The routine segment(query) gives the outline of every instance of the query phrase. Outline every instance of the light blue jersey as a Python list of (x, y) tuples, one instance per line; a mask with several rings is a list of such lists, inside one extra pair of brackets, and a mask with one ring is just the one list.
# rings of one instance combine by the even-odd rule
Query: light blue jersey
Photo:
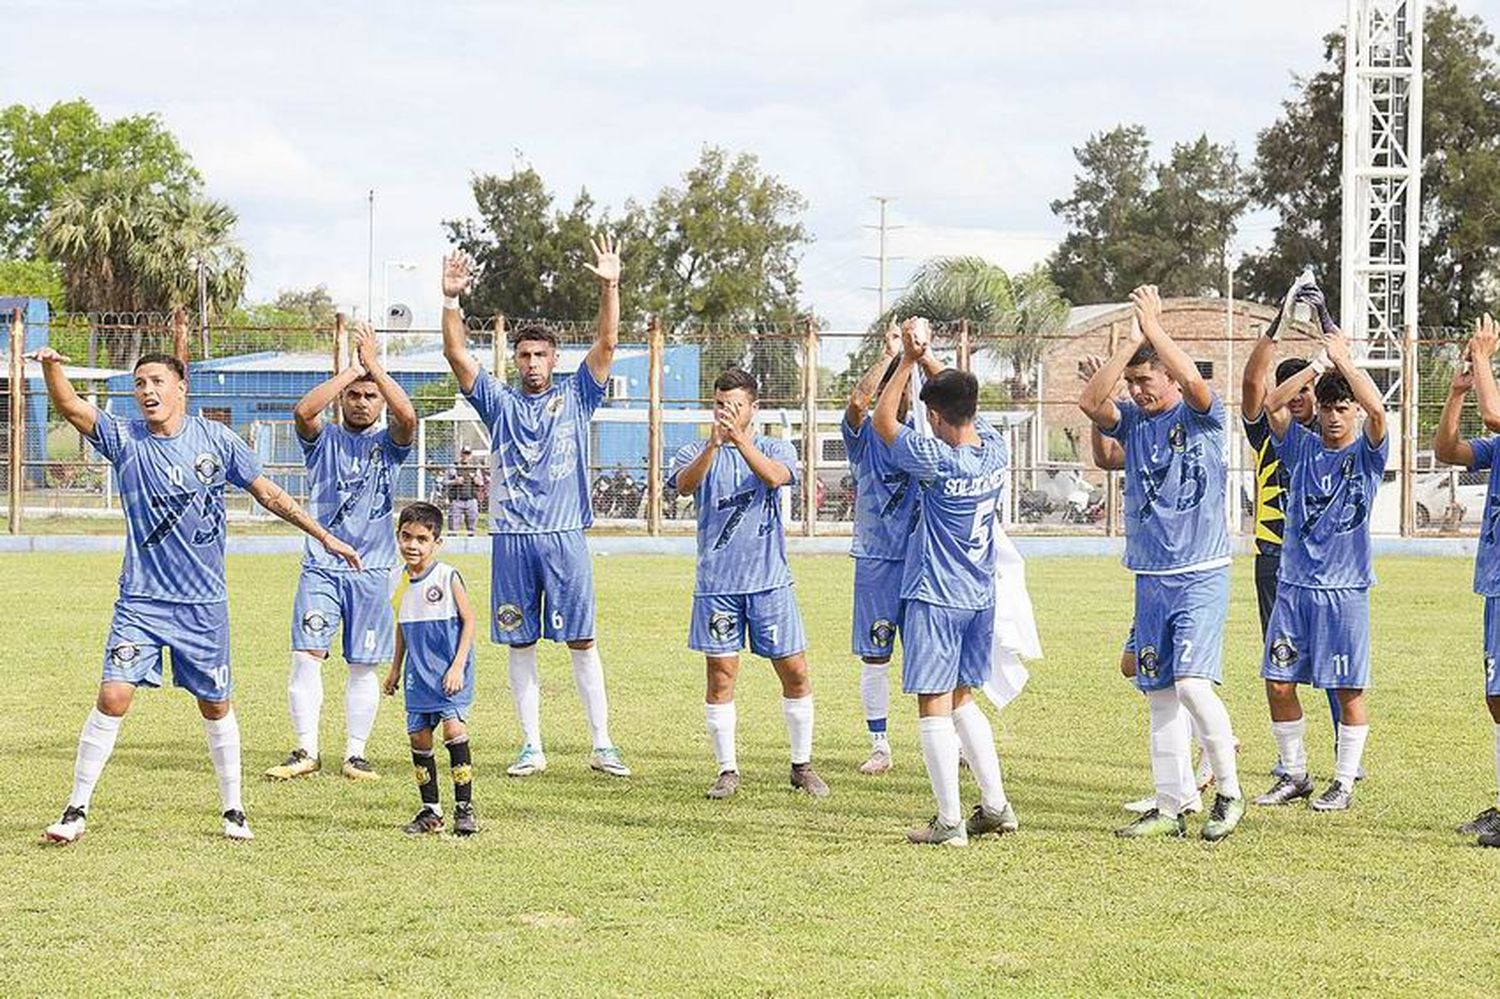
[[(736, 447), (723, 443), (694, 494), (697, 513), (697, 568), (695, 596), (755, 593), (791, 585), (792, 581), (786, 558), (780, 499), (781, 487), (769, 488), (752, 470)], [(791, 474), (788, 487), (799, 481), (797, 449), (788, 441), (755, 435), (753, 445), (770, 459), (784, 465)], [(698, 442), (681, 447), (674, 458), (667, 482), (668, 488), (675, 489), (679, 473), (701, 454), (707, 442)]]
[[(412, 446), (395, 444), (388, 430), (371, 427), (356, 433), (336, 424), (326, 423), (316, 438), (310, 441), (298, 436), (308, 475), (308, 512), (323, 526), (357, 550), (365, 569), (388, 569), (401, 563), (396, 553), (392, 495), (392, 473), (408, 456)], [(353, 571), (343, 559), (328, 553), (322, 545), (309, 538), (305, 542), (303, 566), (338, 571)]]
[(467, 396), (491, 435), (490, 533), (495, 534), (536, 534), (585, 529), (592, 524), (591, 489), (588, 475), (589, 421), (604, 398), (605, 386), (595, 380), (586, 363), (571, 375), (540, 394), (527, 394), (501, 382), (490, 373), (480, 372)]
[(1157, 574), (1195, 570), (1229, 562), (1230, 553), (1225, 506), (1227, 471), (1226, 419), (1224, 403), (1214, 394), (1207, 412), (1197, 412), (1185, 400), (1161, 413), (1150, 416), (1129, 400), (1116, 403), (1121, 417), (1115, 427), (1102, 433), (1120, 442), (1125, 450), (1125, 482), (1124, 505), (1126, 532), (1125, 566), (1136, 573)]
[(452, 665), (459, 647), (463, 627), (453, 589), (455, 580), (462, 581), (458, 571), (446, 563), (434, 562), (420, 577), (412, 578), (404, 566), (392, 570), (390, 576), (391, 600), (404, 646), (403, 672), (406, 709), (410, 712), (439, 712), (447, 708), (465, 708), (474, 700), (474, 663), (472, 643), (463, 666), (464, 683), (459, 691), (451, 695), (444, 692), (442, 678)]
[(911, 476), (892, 462), (889, 448), (874, 430), (872, 419), (867, 416), (856, 431), (843, 420), (840, 425), (850, 468), (855, 480), (856, 498), (851, 555), (856, 558), (879, 559), (899, 561), (904, 559), (908, 542), (918, 528), (919, 506), (919, 491), (911, 481)]
[(911, 536), (906, 551), (901, 595), (904, 600), (916, 600), (957, 609), (983, 610), (995, 605), (996, 552), (993, 533), (1008, 474), (1009, 456), (1007, 442), (986, 423), (977, 424), (981, 445), (953, 446), (903, 425), (888, 452), (894, 466), (910, 474), (919, 486), (921, 511), (918, 531)]
[(1320, 589), (1367, 588), (1375, 583), (1372, 563), (1369, 515), (1389, 457), (1389, 434), (1377, 446), (1361, 431), (1353, 443), (1337, 451), (1325, 448), (1319, 434), (1293, 422), (1284, 438), (1275, 442), (1280, 459), (1288, 471), (1290, 487), (1278, 584)]
[(126, 553), (119, 582), (121, 595), (175, 603), (204, 603), (225, 601), (224, 561), (226, 515), (224, 493), (226, 482), (244, 489), (262, 474), (260, 462), (246, 443), (225, 425), (194, 415), (185, 416), (180, 431), (171, 437), (153, 435), (144, 419), (123, 420), (97, 409), (94, 433), (85, 439), (113, 466), (127, 523)]
[(1475, 593), (1487, 597), (1500, 595), (1500, 461), (1496, 461), (1498, 437), (1486, 437), (1468, 440), (1474, 459), (1470, 467), (1471, 472), (1488, 469), (1490, 473), (1486, 498), (1477, 547), (1473, 588)]

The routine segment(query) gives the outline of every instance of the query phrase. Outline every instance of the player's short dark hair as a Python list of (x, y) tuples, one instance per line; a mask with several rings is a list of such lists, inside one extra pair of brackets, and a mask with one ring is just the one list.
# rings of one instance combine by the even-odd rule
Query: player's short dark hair
[(186, 371), (181, 360), (172, 355), (159, 352), (153, 352), (142, 355), (135, 363), (133, 371), (137, 371), (142, 367), (149, 364), (161, 364), (172, 370), (180, 380), (186, 380)]
[(1303, 358), (1287, 358), (1280, 362), (1275, 369), (1275, 380), (1278, 385), (1285, 382), (1298, 373), (1310, 366), (1310, 362)]
[(1126, 367), (1132, 367), (1149, 364), (1159, 368), (1163, 366), (1155, 347), (1149, 343), (1144, 343), (1133, 353)]
[(1340, 373), (1336, 371), (1331, 371), (1324, 374), (1318, 381), (1315, 392), (1317, 402), (1320, 407), (1334, 405), (1344, 402), (1355, 402), (1355, 396), (1348, 380)]
[(409, 504), (402, 508), (398, 520), (398, 531), (401, 526), (414, 523), (429, 528), (435, 538), (441, 538), (443, 518), (441, 509), (430, 503), (421, 501), (417, 501)]
[(518, 348), (521, 343), (528, 341), (539, 341), (549, 343), (555, 350), (558, 346), (557, 334), (549, 327), (543, 323), (537, 322), (522, 322), (515, 327), (510, 336), (512, 349)]
[(938, 412), (947, 423), (959, 426), (971, 423), (977, 414), (979, 389), (977, 377), (968, 372), (948, 368), (937, 373), (924, 384), (920, 393), (920, 399), (928, 407)]
[(758, 399), (758, 388), (755, 378), (748, 372), (736, 367), (729, 367), (716, 378), (713, 388), (716, 392), (720, 391), (745, 390), (753, 402)]

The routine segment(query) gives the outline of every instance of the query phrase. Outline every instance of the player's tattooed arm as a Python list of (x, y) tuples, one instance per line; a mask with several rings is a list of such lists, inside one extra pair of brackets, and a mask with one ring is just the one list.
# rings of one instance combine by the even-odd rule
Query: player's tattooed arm
[(52, 403), (70, 425), (86, 436), (93, 436), (97, 420), (97, 411), (94, 405), (79, 395), (65, 374), (64, 365), (71, 363), (71, 359), (50, 347), (42, 347), (25, 355), (26, 359), (39, 362), (42, 366), (45, 385)]
[(467, 329), (462, 312), (458, 305), (458, 297), (470, 290), (476, 275), (476, 269), (472, 257), (462, 250), (457, 250), (443, 259), (442, 286), (444, 303), (442, 317), (443, 353), (461, 388), (466, 393), (472, 391), (481, 369), (467, 346)]
[(881, 379), (889, 368), (892, 360), (900, 354), (902, 349), (900, 328), (893, 324), (887, 328), (884, 335), (881, 353), (863, 375), (852, 391), (845, 413), (845, 423), (852, 429), (858, 430), (874, 403)]
[(263, 475), (250, 483), (247, 491), (261, 506), (285, 521), (300, 529), (322, 545), (327, 552), (342, 559), (354, 569), (362, 568), (358, 553), (350, 546), (320, 524), (303, 509), (300, 504), (271, 479)]
[(1153, 285), (1142, 285), (1130, 293), (1137, 320), (1146, 338), (1155, 349), (1164, 367), (1181, 389), (1184, 399), (1197, 412), (1206, 412), (1212, 404), (1213, 392), (1191, 357), (1168, 335), (1162, 322), (1162, 306), (1157, 287)]
[(405, 391), (386, 371), (380, 361), (378, 345), (373, 331), (368, 324), (360, 324), (355, 331), (355, 355), (361, 368), (371, 376), (386, 405), (390, 437), (396, 444), (404, 446), (411, 444), (415, 437), (417, 426), (417, 414)]
[[(1090, 446), (1092, 460), (1097, 468), (1107, 471), (1120, 471), (1125, 467), (1124, 448), (1118, 441), (1104, 437), (1098, 426), (1090, 422)], [(1085, 355), (1078, 363), (1078, 375), (1086, 385), (1097, 372), (1103, 368), (1106, 362), (1096, 355)]]
[(596, 382), (602, 384), (607, 381), (617, 346), (620, 314), (619, 283), (621, 269), (620, 244), (602, 232), (599, 237), (590, 240), (596, 257), (595, 264), (584, 266), (599, 279), (600, 297), (595, 341), (584, 359)]
[(1333, 364), (1348, 382), (1356, 401), (1366, 413), (1366, 420), (1363, 431), (1368, 441), (1378, 445), (1385, 439), (1387, 422), (1384, 398), (1366, 371), (1356, 365), (1351, 355), (1348, 342), (1342, 334), (1336, 330), (1325, 338), (1326, 351)]
[(1131, 358), (1144, 342), (1144, 336), (1139, 322), (1133, 322), (1128, 334), (1120, 340), (1112, 354), (1102, 366), (1094, 370), (1086, 382), (1078, 403), (1080, 409), (1096, 427), (1106, 431), (1114, 430), (1120, 420), (1120, 411), (1115, 400), (1115, 391)]
[(460, 636), (453, 660), (443, 678), (443, 691), (451, 696), (459, 692), (464, 686), (464, 670), (473, 644), (476, 628), (476, 618), (465, 587), (460, 577), (455, 573), (452, 578), (452, 592), (461, 626)]
[(308, 391), (294, 406), (293, 415), (296, 432), (304, 441), (314, 441), (322, 432), (322, 414), (354, 380), (363, 373), (356, 356), (355, 361)]
[[(1445, 463), (1467, 467), (1473, 465), (1474, 457), (1472, 446), (1461, 436), (1460, 423), (1464, 402), (1475, 381), (1473, 368), (1461, 361), (1456, 367), (1438, 424), (1433, 446), (1435, 457)], [(1471, 357), (1472, 341), (1465, 347), (1465, 357)]]
[(1500, 432), (1500, 389), (1494, 376), (1492, 364), (1500, 331), (1500, 327), (1488, 313), (1476, 321), (1473, 335), (1468, 343), (1467, 352), (1471, 374), (1481, 417), (1486, 427), (1492, 432)]
[(395, 632), (395, 644), (393, 656), (383, 686), (384, 693), (388, 696), (393, 696), (399, 687), (405, 654), (405, 645), (401, 629), (398, 623)]

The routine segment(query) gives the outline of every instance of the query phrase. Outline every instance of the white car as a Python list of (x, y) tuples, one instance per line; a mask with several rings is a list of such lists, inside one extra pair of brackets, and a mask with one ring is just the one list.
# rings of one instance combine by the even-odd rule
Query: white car
[(1441, 470), (1418, 474), (1413, 484), (1417, 528), (1475, 526), (1482, 524), (1488, 490), (1489, 470), (1471, 471), (1457, 466)]

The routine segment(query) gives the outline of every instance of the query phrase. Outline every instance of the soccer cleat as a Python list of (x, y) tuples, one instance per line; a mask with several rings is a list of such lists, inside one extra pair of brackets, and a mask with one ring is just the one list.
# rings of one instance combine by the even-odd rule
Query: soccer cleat
[(1243, 796), (1231, 798), (1222, 794), (1217, 794), (1201, 833), (1203, 839), (1210, 842), (1218, 842), (1228, 837), (1235, 829), (1245, 814), (1245, 804)]
[(706, 793), (706, 797), (713, 800), (720, 800), (729, 798), (736, 794), (740, 785), (740, 776), (737, 771), (727, 770), (720, 773), (714, 783)]
[(1483, 847), (1500, 848), (1500, 828), (1495, 828), (1479, 834), (1477, 840), (1477, 845)]
[(297, 748), (290, 753), (284, 762), (267, 770), (264, 775), (271, 780), (287, 780), (310, 775), (318, 772), (321, 768), (320, 758), (311, 756), (303, 749)]
[(517, 777), (526, 777), (543, 772), (548, 768), (545, 756), (541, 751), (528, 743), (522, 747), (515, 761), (508, 767), (506, 772), (508, 776)]
[(47, 841), (63, 845), (70, 844), (76, 841), (84, 834), (86, 814), (84, 809), (69, 805), (65, 809), (60, 820), (47, 827), (43, 834)]
[(887, 773), (892, 767), (891, 753), (887, 745), (879, 745), (872, 749), (870, 757), (857, 768), (859, 773), (867, 775), (877, 775)]
[(239, 841), (247, 841), (253, 839), (253, 834), (248, 825), (247, 819), (243, 811), (233, 809), (223, 812), (223, 835), (228, 839)]
[(1309, 805), (1311, 809), (1322, 812), (1347, 810), (1352, 806), (1353, 798), (1353, 787), (1346, 788), (1339, 780), (1334, 780), (1321, 796), (1310, 801)]
[(950, 826), (941, 823), (938, 817), (934, 816), (923, 826), (908, 830), (906, 835), (909, 843), (921, 845), (932, 845), (957, 848), (968, 846), (968, 836), (965, 824), (960, 822)]
[(1492, 807), (1481, 812), (1471, 820), (1458, 826), (1455, 830), (1462, 835), (1481, 835), (1495, 830), (1500, 829), (1500, 809)]
[(796, 790), (800, 790), (815, 798), (826, 798), (831, 791), (825, 781), (811, 768), (810, 764), (792, 764), (789, 781), (792, 788)]
[(613, 776), (622, 777), (631, 777), (631, 770), (624, 762), (617, 747), (604, 747), (595, 749), (590, 760), (591, 769)]
[(429, 806), (424, 805), (410, 823), (403, 827), (403, 832), (408, 835), (417, 836), (442, 832), (443, 822), (441, 815)]
[(1000, 834), (1015, 833), (1019, 827), (1018, 819), (1011, 803), (1007, 801), (1001, 809), (991, 810), (982, 804), (976, 805), (965, 825), (967, 837), (975, 837), (991, 833)]
[(453, 827), (453, 834), (457, 836), (468, 836), (476, 834), (479, 830), (477, 819), (472, 803), (468, 802), (464, 802), (456, 804)]
[(1271, 788), (1253, 800), (1257, 806), (1283, 806), (1299, 799), (1311, 797), (1313, 790), (1312, 780), (1306, 775), (1299, 777), (1293, 777), (1287, 774), (1280, 775)]
[(343, 777), (355, 781), (379, 781), (379, 775), (367, 759), (361, 756), (351, 756), (343, 762), (341, 770)]
[(1120, 838), (1184, 837), (1186, 833), (1186, 824), (1183, 816), (1169, 817), (1162, 815), (1158, 809), (1153, 808), (1126, 826), (1116, 829), (1114, 835)]

